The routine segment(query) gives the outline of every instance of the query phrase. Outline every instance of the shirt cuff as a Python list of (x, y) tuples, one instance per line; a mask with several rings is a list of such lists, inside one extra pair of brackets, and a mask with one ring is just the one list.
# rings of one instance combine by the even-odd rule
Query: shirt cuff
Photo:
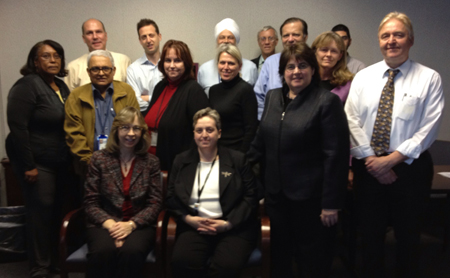
[(357, 159), (361, 159), (366, 158), (366, 157), (375, 155), (374, 151), (373, 150), (370, 146), (371, 145), (360, 145), (362, 146), (352, 147), (350, 151), (351, 155)]
[(408, 157), (408, 159), (404, 161), (405, 163), (410, 164), (416, 159), (419, 158), (420, 155), (422, 151), (422, 147), (420, 144), (416, 144), (410, 140), (406, 140), (395, 150), (399, 152), (403, 155)]

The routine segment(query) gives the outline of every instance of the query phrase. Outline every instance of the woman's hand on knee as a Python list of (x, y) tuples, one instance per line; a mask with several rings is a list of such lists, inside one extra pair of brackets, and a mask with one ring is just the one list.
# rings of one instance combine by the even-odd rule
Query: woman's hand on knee
[(124, 240), (115, 239), (114, 243), (115, 243), (116, 248), (119, 248), (123, 246)]
[(209, 224), (209, 219), (204, 218), (197, 216), (186, 215), (183, 220), (189, 225), (201, 233), (205, 234), (209, 234), (213, 235), (217, 233), (216, 229)]
[(33, 183), (37, 181), (38, 176), (38, 172), (37, 168), (30, 170), (25, 172), (24, 174), (25, 176), (25, 180), (29, 183)]
[(323, 226), (330, 227), (334, 225), (338, 222), (338, 210), (332, 209), (322, 209), (322, 212), (320, 216)]
[(210, 227), (214, 228), (216, 232), (214, 234), (225, 232), (231, 229), (232, 228), (232, 224), (229, 222), (224, 220), (218, 219), (206, 219), (205, 224), (206, 224)]
[(131, 225), (127, 222), (119, 221), (121, 222), (117, 222), (109, 229), (108, 230), (110, 234), (110, 236), (114, 238), (115, 239), (122, 240), (132, 233), (133, 229)]

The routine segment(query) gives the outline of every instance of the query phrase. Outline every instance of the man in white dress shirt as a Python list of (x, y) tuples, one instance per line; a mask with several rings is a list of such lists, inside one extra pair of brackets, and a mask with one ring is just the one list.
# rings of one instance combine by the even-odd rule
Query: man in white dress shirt
[[(233, 19), (229, 18), (226, 18), (221, 21), (215, 26), (215, 35), (217, 46), (224, 43), (228, 43), (237, 46), (240, 40), (240, 34), (239, 27)], [(214, 85), (220, 83), (220, 76), (218, 71), (217, 60), (213, 59), (206, 62), (200, 66), (197, 77), (197, 81), (202, 87), (205, 91), (208, 96), (209, 93), (209, 88)], [(246, 59), (242, 59), (243, 64), (240, 72), (242, 79), (249, 83), (250, 85), (254, 85), (258, 77), (258, 73), (257, 68), (254, 63)]]
[[(90, 18), (82, 24), (82, 37), (88, 48), (89, 52), (96, 50), (106, 50), (107, 34), (104, 25), (100, 20)], [(91, 82), (90, 78), (87, 72), (87, 60), (89, 53), (87, 53), (72, 61), (68, 65), (68, 74), (65, 78), (65, 82), (71, 91), (76, 88)], [(115, 60), (116, 72), (113, 80), (125, 82), (126, 80), (126, 69), (131, 63), (130, 58), (126, 55), (109, 51)]]
[[(384, 238), (387, 225), (392, 224), (397, 241), (396, 277), (420, 277), (419, 266), (419, 250), (421, 221), (431, 185), (433, 174), (433, 167), (430, 155), (427, 150), (437, 137), (440, 122), (444, 105), (444, 99), (440, 75), (435, 71), (409, 59), (409, 51), (415, 41), (411, 21), (404, 13), (392, 12), (385, 16), (378, 29), (379, 46), (384, 60), (360, 71), (354, 78), (345, 108), (351, 134), (351, 153), (353, 157), (354, 183), (360, 216), (363, 250), (363, 277), (386, 277), (383, 267), (384, 257)], [(380, 101), (384, 106), (379, 106)]]
[(127, 70), (127, 83), (131, 85), (136, 94), (137, 101), (138, 100), (141, 112), (147, 111), (148, 106), (155, 86), (163, 77), (158, 68), (158, 63), (160, 59), (160, 42), (162, 37), (159, 31), (159, 28), (155, 21), (148, 19), (141, 19), (137, 25), (137, 29), (140, 43), (144, 50), (145, 54), (130, 65)]

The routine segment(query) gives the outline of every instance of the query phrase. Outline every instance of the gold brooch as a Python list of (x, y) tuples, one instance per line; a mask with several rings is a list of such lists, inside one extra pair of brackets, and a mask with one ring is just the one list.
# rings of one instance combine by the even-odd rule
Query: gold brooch
[(231, 176), (232, 173), (228, 172), (222, 172), (222, 176), (223, 174), (225, 178)]

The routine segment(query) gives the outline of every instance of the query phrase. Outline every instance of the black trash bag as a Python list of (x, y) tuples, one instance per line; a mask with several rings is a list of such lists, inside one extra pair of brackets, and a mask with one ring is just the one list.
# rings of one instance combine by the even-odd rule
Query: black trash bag
[(0, 263), (7, 262), (20, 261), (26, 259), (26, 248), (25, 244), (26, 240), (25, 225), (25, 206), (13, 206), (11, 207), (0, 207)]

